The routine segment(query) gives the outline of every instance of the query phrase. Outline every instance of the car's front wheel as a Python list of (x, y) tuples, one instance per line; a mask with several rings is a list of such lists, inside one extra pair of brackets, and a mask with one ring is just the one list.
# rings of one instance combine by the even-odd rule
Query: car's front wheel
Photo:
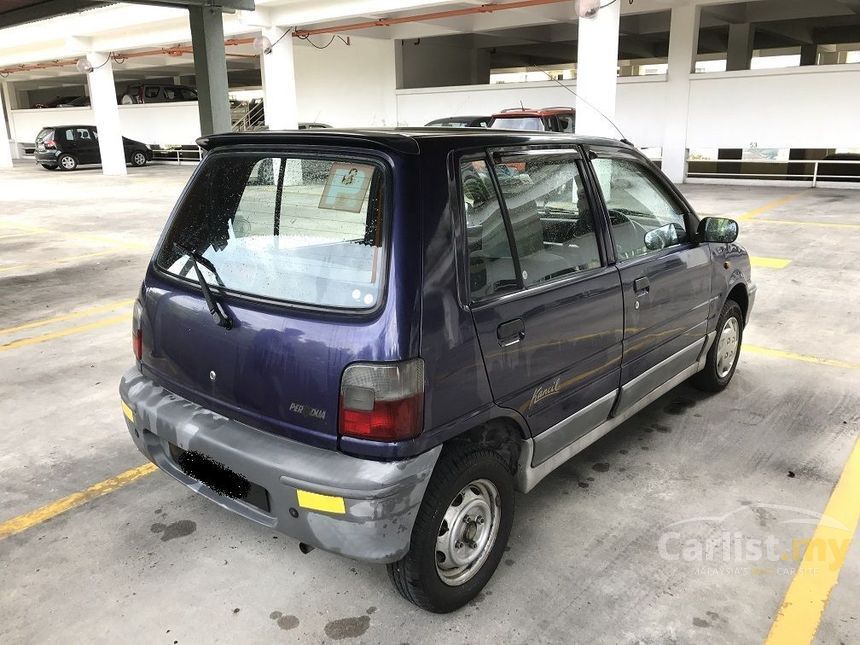
[(501, 456), (492, 451), (471, 446), (445, 448), (439, 460), (427, 488), (413, 529), (410, 550), (404, 558), (388, 566), (389, 575), (396, 589), (404, 598), (429, 611), (443, 613), (454, 611), (472, 600), (488, 582), (501, 560), (512, 527), (514, 508), (514, 490), (511, 472)]
[(62, 170), (69, 171), (75, 170), (77, 168), (78, 164), (77, 160), (72, 155), (68, 154), (64, 154), (59, 157), (58, 161), (58, 165)]
[(743, 335), (743, 313), (739, 305), (735, 301), (728, 299), (724, 306), (717, 325), (717, 334), (707, 356), (705, 368), (691, 378), (692, 384), (699, 389), (710, 392), (718, 392), (724, 389), (730, 381), (735, 371), (740, 353)]
[(144, 166), (147, 162), (146, 156), (143, 152), (139, 151), (135, 151), (131, 156), (131, 162), (133, 166), (138, 167)]

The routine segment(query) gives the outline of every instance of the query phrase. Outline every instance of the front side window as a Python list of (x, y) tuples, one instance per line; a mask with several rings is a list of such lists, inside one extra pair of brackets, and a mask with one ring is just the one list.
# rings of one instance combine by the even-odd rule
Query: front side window
[(592, 210), (587, 199), (583, 180), (575, 157), (567, 154), (529, 154), (502, 157), (496, 165), (498, 179), (513, 231), (523, 282), (526, 287), (542, 283), (574, 273), (601, 266)]
[(195, 253), (206, 281), (213, 286), (244, 294), (300, 304), (334, 308), (370, 309), (376, 306), (383, 293), (383, 220), (386, 185), (381, 167), (369, 161), (357, 161), (344, 158), (288, 158), (241, 154), (215, 153), (206, 160), (177, 213), (157, 258), (157, 266), (171, 275), (197, 281), (188, 253)]
[(486, 161), (480, 160), (461, 160), (460, 171), (466, 225), (468, 249), (470, 293), (473, 300), (485, 299), (497, 293), (513, 290), (519, 288), (505, 223)]
[(636, 160), (624, 158), (597, 158), (592, 161), (608, 210), (617, 257), (621, 260), (642, 256), (665, 248), (682, 244), (688, 241), (684, 212), (679, 205), (656, 180), (650, 170)]

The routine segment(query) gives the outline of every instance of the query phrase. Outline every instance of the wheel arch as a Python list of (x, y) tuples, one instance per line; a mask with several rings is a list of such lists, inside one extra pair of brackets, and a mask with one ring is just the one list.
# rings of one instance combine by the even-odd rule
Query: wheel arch
[(499, 414), (447, 440), (444, 445), (460, 447), (465, 444), (470, 444), (478, 447), (490, 449), (502, 455), (512, 474), (516, 474), (523, 444), (525, 440), (529, 439), (529, 433), (513, 415)]
[(748, 319), (749, 305), (749, 297), (746, 284), (742, 283), (736, 283), (729, 292), (726, 299), (735, 301), (740, 306), (743, 316), (744, 322)]

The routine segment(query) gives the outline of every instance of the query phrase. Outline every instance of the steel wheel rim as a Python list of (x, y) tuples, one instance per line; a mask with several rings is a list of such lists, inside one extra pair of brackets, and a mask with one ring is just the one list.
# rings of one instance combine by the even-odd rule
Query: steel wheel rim
[(724, 378), (732, 371), (737, 354), (739, 343), (739, 324), (736, 318), (732, 315), (725, 323), (721, 331), (717, 349), (717, 365), (716, 363), (717, 374), (720, 379)]
[(481, 568), (491, 553), (498, 533), (501, 510), (500, 497), (497, 487), (488, 479), (479, 479), (469, 483), (454, 497), (444, 515), (437, 535), (435, 555), (437, 572), (442, 582), (449, 586), (460, 586), (472, 578)]
[(138, 152), (133, 155), (133, 160), (135, 164), (136, 165), (140, 166), (144, 164), (145, 162), (145, 157), (142, 153)]
[(62, 158), (61, 163), (64, 168), (69, 169), (73, 169), (75, 166), (75, 162), (73, 158), (67, 156)]

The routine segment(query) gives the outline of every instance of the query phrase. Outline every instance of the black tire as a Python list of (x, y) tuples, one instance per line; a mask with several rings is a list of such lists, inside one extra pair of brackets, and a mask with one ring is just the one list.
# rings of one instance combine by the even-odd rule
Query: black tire
[(133, 167), (141, 167), (146, 165), (147, 161), (146, 155), (143, 151), (136, 150), (131, 153), (130, 157), (130, 161)]
[[(691, 384), (701, 390), (708, 392), (718, 392), (723, 390), (730, 382), (735, 372), (740, 353), (743, 337), (744, 318), (740, 306), (734, 301), (729, 298), (725, 303), (717, 324), (717, 334), (707, 356), (705, 367), (691, 378)], [(735, 354), (729, 370), (721, 374), (720, 363), (721, 340), (727, 324), (733, 317), (737, 326), (737, 342)]]
[(65, 171), (71, 171), (76, 169), (78, 165), (77, 159), (73, 156), (69, 154), (62, 154), (58, 159), (58, 168)]
[(57, 169), (58, 166), (50, 164), (41, 164), (42, 167), (47, 170), (53, 170)]
[[(491, 578), (501, 559), (512, 528), (514, 509), (513, 477), (504, 459), (497, 452), (473, 446), (445, 447), (435, 468), (427, 488), (412, 531), (410, 550), (403, 559), (387, 566), (390, 579), (397, 590), (405, 599), (426, 610), (436, 613), (447, 613), (462, 607), (476, 596)], [(437, 570), (437, 539), (442, 528), (442, 522), (449, 507), (466, 487), (478, 481), (489, 481), (494, 485), (498, 495), (498, 530), (485, 558), (474, 570), (472, 577), (457, 586), (446, 585)]]

